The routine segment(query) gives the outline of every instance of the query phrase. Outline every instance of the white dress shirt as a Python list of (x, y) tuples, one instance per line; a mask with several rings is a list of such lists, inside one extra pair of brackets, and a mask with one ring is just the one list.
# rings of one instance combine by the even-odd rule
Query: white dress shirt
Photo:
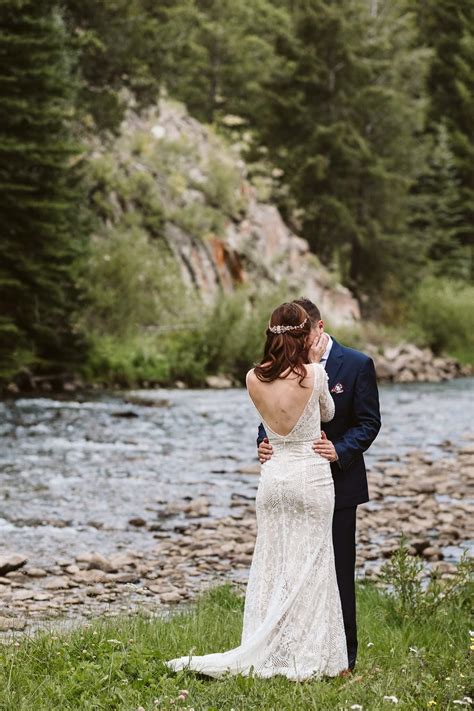
[(320, 361), (321, 364), (326, 368), (327, 361), (333, 344), (333, 340), (329, 334), (325, 334), (328, 335), (328, 343), (325, 351)]

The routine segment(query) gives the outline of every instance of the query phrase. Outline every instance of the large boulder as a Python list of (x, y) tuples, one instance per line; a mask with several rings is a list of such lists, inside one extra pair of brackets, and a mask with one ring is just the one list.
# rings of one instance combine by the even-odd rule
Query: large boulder
[(27, 561), (27, 557), (21, 554), (15, 553), (9, 553), (0, 555), (0, 577), (8, 573), (16, 570), (24, 566)]

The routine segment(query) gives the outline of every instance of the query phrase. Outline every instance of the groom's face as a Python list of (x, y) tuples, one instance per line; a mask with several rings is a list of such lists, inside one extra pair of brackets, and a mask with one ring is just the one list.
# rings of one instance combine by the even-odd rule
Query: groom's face
[(324, 331), (324, 321), (322, 320), (318, 320), (320, 321), (315, 322), (313, 326), (314, 331), (316, 335), (316, 337), (320, 337)]
[(324, 321), (320, 320), (316, 322), (312, 322), (310, 335), (309, 339), (310, 343), (317, 342), (318, 340), (324, 332)]

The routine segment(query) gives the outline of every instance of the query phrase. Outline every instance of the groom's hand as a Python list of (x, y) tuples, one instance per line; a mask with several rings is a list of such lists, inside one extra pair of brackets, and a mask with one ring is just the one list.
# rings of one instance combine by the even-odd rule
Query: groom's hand
[(268, 438), (264, 438), (260, 444), (258, 448), (258, 459), (262, 464), (270, 459), (273, 453), (273, 449), (271, 444), (269, 443)]
[(330, 462), (338, 461), (338, 456), (333, 443), (328, 439), (324, 431), (321, 431), (321, 438), (314, 441), (312, 446), (314, 451), (321, 456), (326, 459)]

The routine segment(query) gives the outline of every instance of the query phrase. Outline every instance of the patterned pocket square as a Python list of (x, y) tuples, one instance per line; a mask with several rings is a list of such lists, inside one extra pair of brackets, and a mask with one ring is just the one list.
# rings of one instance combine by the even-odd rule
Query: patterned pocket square
[(330, 392), (335, 394), (339, 394), (344, 392), (344, 389), (342, 384), (341, 383), (337, 383), (333, 388), (331, 388)]

